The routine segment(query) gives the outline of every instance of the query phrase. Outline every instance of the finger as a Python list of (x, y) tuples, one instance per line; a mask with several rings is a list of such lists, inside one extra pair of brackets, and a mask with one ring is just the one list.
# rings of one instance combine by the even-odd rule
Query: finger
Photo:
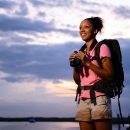
[(71, 59), (69, 60), (70, 62), (74, 60), (75, 59)]

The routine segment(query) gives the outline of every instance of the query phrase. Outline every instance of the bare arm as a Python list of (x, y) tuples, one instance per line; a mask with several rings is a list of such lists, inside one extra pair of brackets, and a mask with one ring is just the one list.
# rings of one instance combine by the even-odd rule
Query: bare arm
[(79, 72), (78, 74), (75, 70), (75, 67), (73, 67), (73, 78), (76, 84), (78, 85), (80, 83), (80, 79)]
[(87, 66), (95, 73), (100, 77), (103, 79), (110, 81), (112, 81), (114, 76), (113, 71), (112, 63), (110, 58), (103, 58), (102, 60), (102, 64), (103, 68), (100, 68), (96, 66), (90, 62), (89, 61), (84, 64)]

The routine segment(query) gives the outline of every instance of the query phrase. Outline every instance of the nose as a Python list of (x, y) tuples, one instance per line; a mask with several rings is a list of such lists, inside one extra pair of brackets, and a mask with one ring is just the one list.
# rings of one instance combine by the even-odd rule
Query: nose
[(84, 28), (82, 28), (81, 27), (80, 32), (84, 32)]

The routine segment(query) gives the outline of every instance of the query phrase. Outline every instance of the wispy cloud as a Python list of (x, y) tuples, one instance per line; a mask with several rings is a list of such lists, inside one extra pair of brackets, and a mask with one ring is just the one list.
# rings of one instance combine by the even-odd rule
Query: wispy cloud
[(130, 7), (128, 6), (129, 7), (124, 6), (120, 6), (118, 7), (113, 10), (116, 14), (118, 17), (126, 19), (130, 19)]

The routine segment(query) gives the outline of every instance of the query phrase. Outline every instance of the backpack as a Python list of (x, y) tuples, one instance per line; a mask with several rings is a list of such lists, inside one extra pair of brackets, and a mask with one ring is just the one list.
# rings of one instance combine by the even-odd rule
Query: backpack
[(120, 96), (122, 93), (124, 85), (123, 86), (124, 78), (124, 74), (122, 62), (122, 55), (119, 43), (116, 39), (105, 39), (101, 41), (100, 41), (95, 48), (95, 54), (94, 59), (96, 59), (100, 67), (102, 68), (102, 66), (100, 56), (100, 48), (102, 44), (106, 44), (109, 48), (111, 52), (111, 57), (113, 66), (114, 74), (114, 78), (112, 82), (111, 81), (111, 86), (113, 90), (113, 91), (114, 92), (109, 94), (111, 98), (115, 98), (113, 97), (118, 96), (118, 103), (121, 119), (124, 127), (123, 117), (122, 119), (122, 117), (121, 108), (119, 100)]

